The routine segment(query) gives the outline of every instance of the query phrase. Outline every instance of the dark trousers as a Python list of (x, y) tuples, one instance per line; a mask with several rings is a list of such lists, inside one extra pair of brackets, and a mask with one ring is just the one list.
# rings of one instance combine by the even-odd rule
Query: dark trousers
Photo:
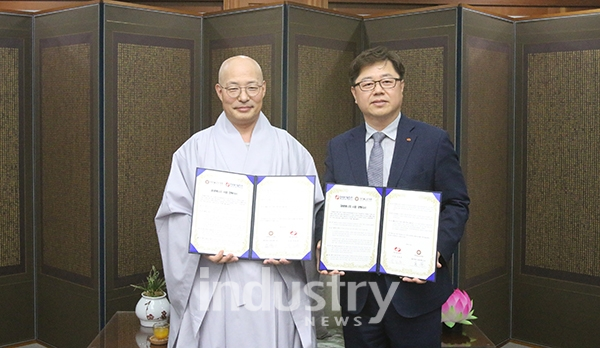
[[(351, 348), (441, 348), (441, 307), (435, 310), (413, 318), (407, 318), (398, 314), (394, 306), (390, 303), (380, 322), (369, 322), (377, 315), (379, 308), (370, 289), (369, 294), (365, 305), (361, 312), (355, 315), (349, 315), (347, 323), (343, 328), (345, 346)], [(382, 298), (385, 298), (385, 290), (383, 290)], [(379, 285), (383, 285), (379, 280)]]

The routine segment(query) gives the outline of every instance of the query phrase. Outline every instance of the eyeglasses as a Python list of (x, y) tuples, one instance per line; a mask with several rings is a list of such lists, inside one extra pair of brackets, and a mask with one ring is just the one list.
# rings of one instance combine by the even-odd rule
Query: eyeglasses
[(357, 86), (363, 91), (370, 91), (374, 89), (377, 83), (379, 83), (382, 88), (385, 89), (391, 89), (395, 87), (398, 81), (402, 81), (402, 79), (398, 78), (386, 78), (379, 80), (375, 81), (369, 80), (362, 81), (353, 85), (352, 87), (356, 87)]
[(224, 87), (219, 84), (227, 93), (231, 98), (236, 98), (240, 96), (241, 94), (242, 89), (246, 89), (246, 93), (249, 97), (253, 97), (257, 95), (260, 91), (260, 89), (263, 85), (264, 84), (256, 85), (250, 85), (242, 87), (243, 86), (236, 86)]

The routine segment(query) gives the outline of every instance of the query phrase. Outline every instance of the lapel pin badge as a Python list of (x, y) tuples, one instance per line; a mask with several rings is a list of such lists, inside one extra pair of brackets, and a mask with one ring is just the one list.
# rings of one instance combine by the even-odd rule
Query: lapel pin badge
[(406, 138), (406, 139), (407, 142), (411, 142), (413, 140), (410, 138)]

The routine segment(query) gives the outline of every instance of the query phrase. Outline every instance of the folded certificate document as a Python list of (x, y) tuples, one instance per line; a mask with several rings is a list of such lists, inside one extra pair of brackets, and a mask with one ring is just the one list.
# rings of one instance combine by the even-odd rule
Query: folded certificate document
[(198, 168), (196, 174), (189, 253), (216, 254), (222, 249), (226, 255), (230, 253), (238, 257), (252, 259), (284, 258), (292, 260), (310, 259), (313, 230), (314, 204), (315, 176), (257, 176)]
[(441, 196), (439, 192), (412, 191), (399, 189), (353, 186), (327, 183), (326, 190), (324, 220), (320, 262), (319, 269), (324, 270), (356, 271), (385, 273), (434, 281), (437, 261), (437, 237)]

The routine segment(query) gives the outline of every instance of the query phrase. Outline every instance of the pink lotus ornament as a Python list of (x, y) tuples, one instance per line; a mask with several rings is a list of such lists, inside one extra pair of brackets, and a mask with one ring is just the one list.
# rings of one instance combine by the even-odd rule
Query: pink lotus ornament
[(477, 317), (473, 315), (473, 302), (465, 291), (456, 288), (453, 293), (442, 306), (442, 317), (441, 321), (450, 328), (454, 327), (456, 323), (468, 325), (472, 325), (471, 319), (477, 319)]

